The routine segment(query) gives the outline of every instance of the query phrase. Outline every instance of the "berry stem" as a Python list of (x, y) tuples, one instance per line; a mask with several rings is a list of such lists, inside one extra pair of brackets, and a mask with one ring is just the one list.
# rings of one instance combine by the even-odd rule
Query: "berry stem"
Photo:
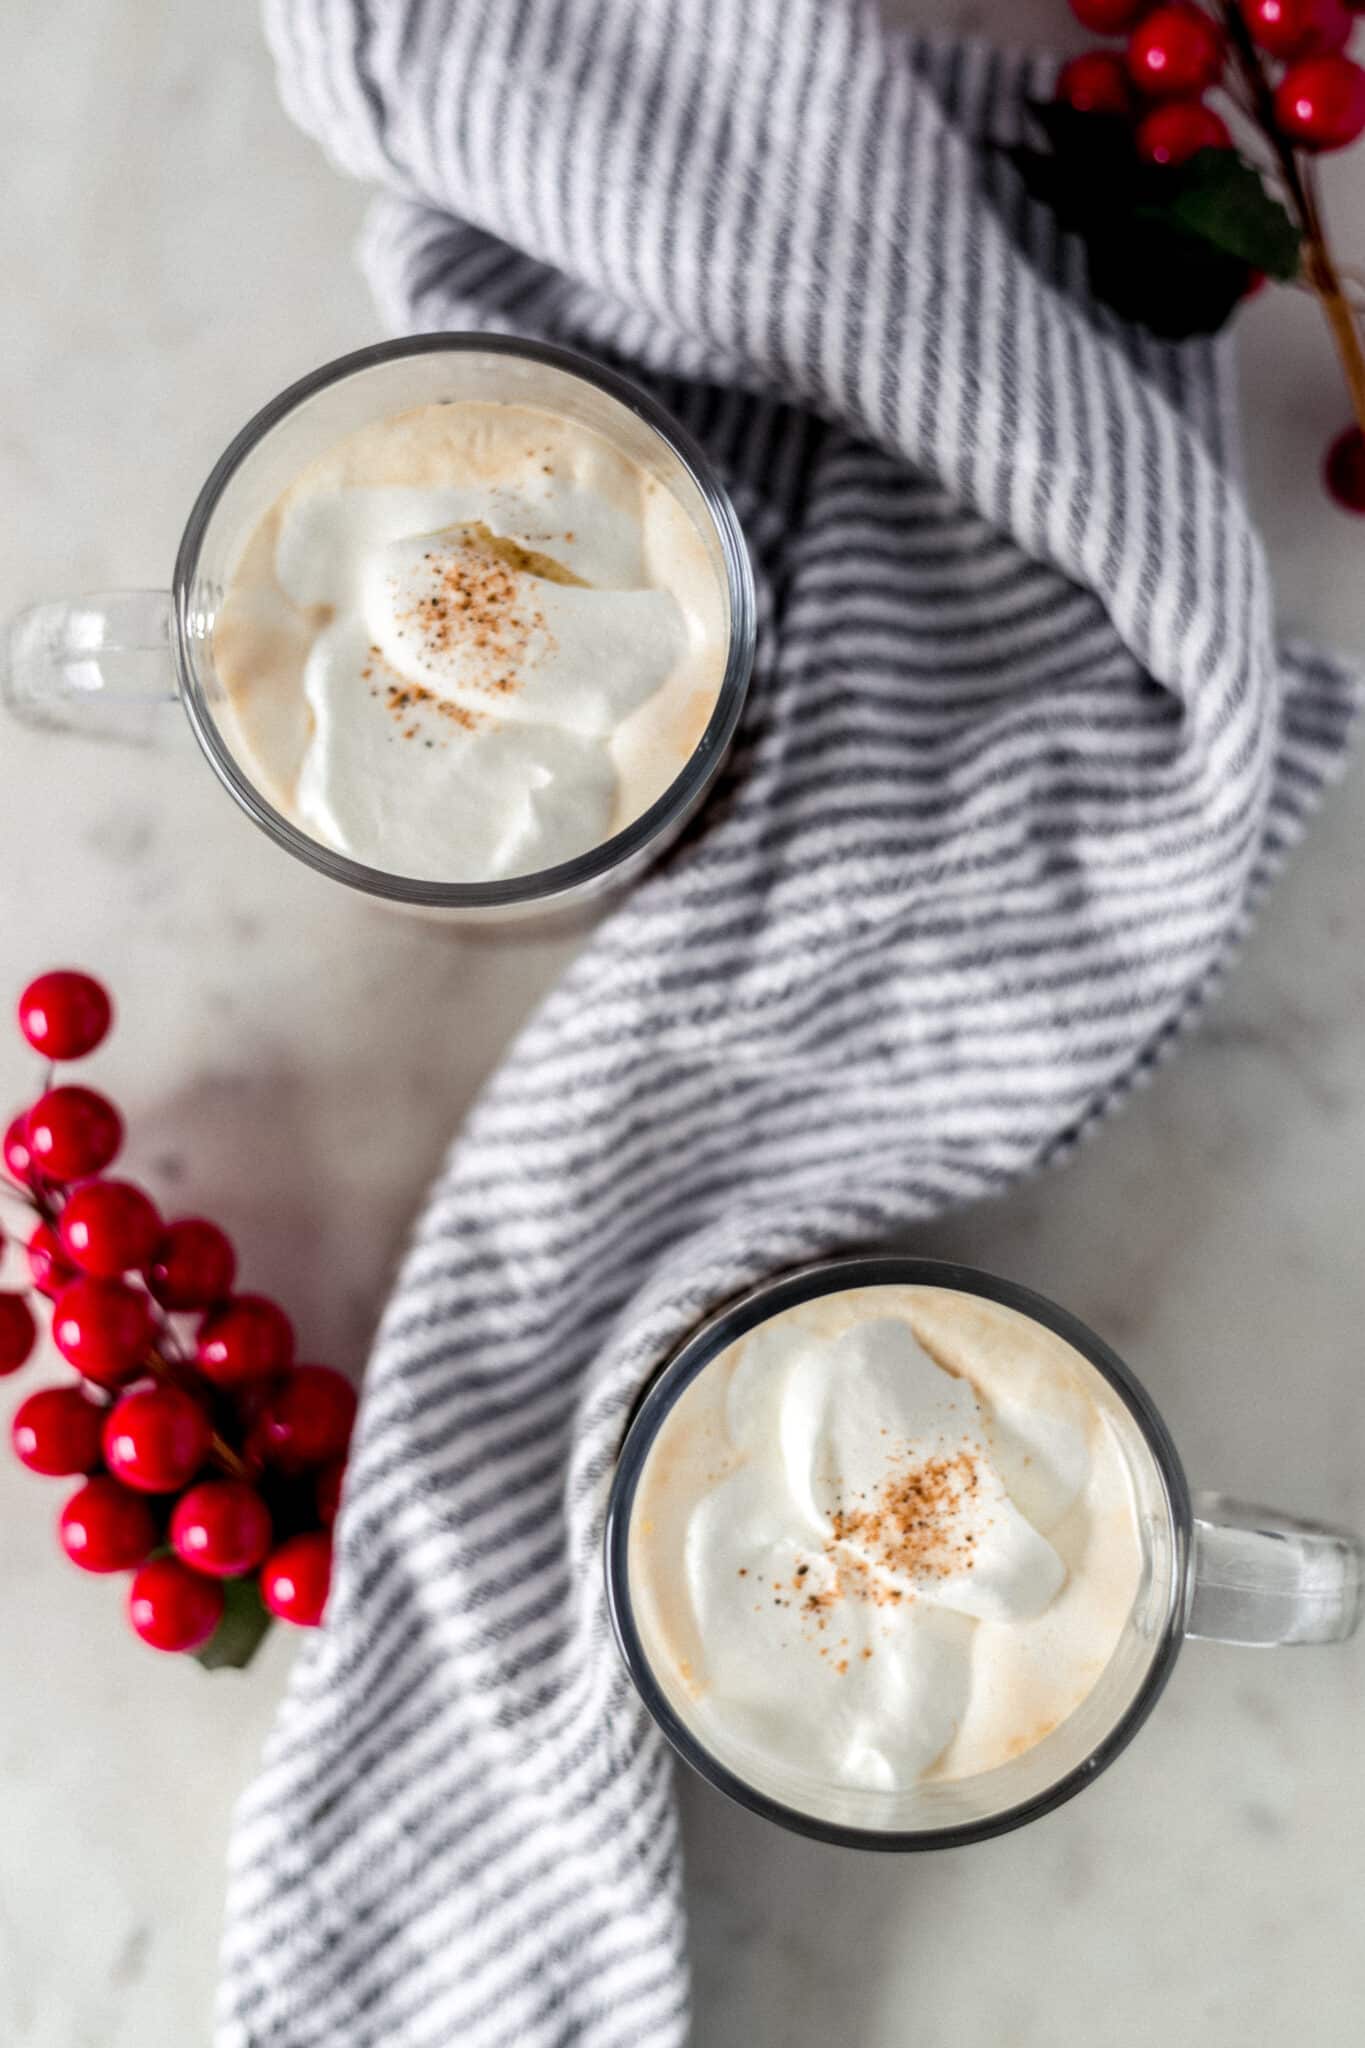
[(228, 1444), (216, 1429), (210, 1436), (210, 1456), (213, 1462), (222, 1468), (230, 1477), (250, 1481), (251, 1477), (248, 1466)]
[(1323, 217), (1316, 173), (1310, 160), (1302, 161), (1277, 124), (1273, 90), (1237, 0), (1221, 0), (1219, 10), (1239, 73), (1249, 95), (1255, 121), (1273, 151), (1287, 200), (1303, 238), (1305, 277), (1318, 298), (1333, 336), (1356, 421), (1365, 432), (1365, 348), (1357, 319), (1333, 257)]
[(37, 1217), (55, 1230), (58, 1224), (60, 1212), (52, 1203), (41, 1172), (36, 1172), (28, 1187), (21, 1187), (4, 1177), (0, 1177), (0, 1194)]
[(1333, 333), (1357, 424), (1365, 431), (1365, 351), (1356, 314), (1332, 256), (1322, 219), (1316, 169), (1310, 164), (1305, 166), (1302, 184), (1307, 207), (1306, 268)]
[[(148, 1346), (144, 1362), (149, 1375), (184, 1389), (202, 1400), (205, 1390), (203, 1379), (190, 1364), (172, 1351), (167, 1340), (170, 1333), (163, 1331), (157, 1340)], [(245, 1461), (235, 1452), (220, 1432), (214, 1429), (210, 1439), (210, 1458), (230, 1476), (241, 1479), (250, 1479), (250, 1473)]]

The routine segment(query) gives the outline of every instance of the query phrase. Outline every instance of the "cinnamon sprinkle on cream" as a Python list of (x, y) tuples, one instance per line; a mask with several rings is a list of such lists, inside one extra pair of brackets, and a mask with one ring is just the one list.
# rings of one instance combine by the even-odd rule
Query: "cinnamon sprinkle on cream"
[[(429, 660), (454, 654), (461, 657), (461, 685), (487, 698), (490, 708), (520, 689), (523, 671), (534, 652), (554, 643), (535, 593), (536, 582), (581, 585), (582, 579), (557, 561), (476, 523), (454, 530), (422, 555), (424, 589), (402, 613), (396, 637), (414, 642)], [(422, 686), (402, 680), (387, 690), (388, 709), (398, 715), (418, 703), (468, 730), (476, 729), (480, 715)], [(407, 727), (402, 737), (415, 737), (416, 727)], [(370, 646), (371, 660), (379, 659), (380, 649)], [(362, 673), (367, 681), (373, 670), (368, 666)]]
[(836, 1510), (831, 1519), (835, 1544), (855, 1543), (874, 1566), (907, 1578), (945, 1578), (974, 1565), (975, 1534), (960, 1528), (960, 1511), (979, 1495), (981, 1481), (975, 1457), (966, 1448), (951, 1455), (935, 1456), (888, 1476), (872, 1506)]
[[(824, 1546), (825, 1567), (816, 1583), (809, 1583), (813, 1567), (809, 1558), (795, 1565), (789, 1583), (774, 1577), (770, 1589), (774, 1606), (795, 1608), (808, 1641), (815, 1641), (849, 1601), (890, 1610), (915, 1599), (915, 1583), (945, 1578), (974, 1568), (977, 1533), (968, 1525), (983, 1486), (977, 1460), (983, 1447), (973, 1444), (959, 1450), (895, 1465), (872, 1496), (857, 1492), (830, 1513), (831, 1534)], [(832, 1667), (842, 1675), (849, 1666), (849, 1637), (839, 1637)], [(875, 1653), (866, 1645), (856, 1655), (865, 1662)], [(749, 1567), (739, 1566), (738, 1576), (750, 1576)], [(829, 1655), (828, 1646), (819, 1646), (820, 1656)]]

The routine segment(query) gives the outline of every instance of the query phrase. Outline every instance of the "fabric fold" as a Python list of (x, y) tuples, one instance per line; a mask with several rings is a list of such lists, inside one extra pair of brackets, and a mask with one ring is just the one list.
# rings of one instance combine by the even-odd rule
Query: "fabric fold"
[(267, 15), (287, 106), (343, 169), (384, 186), (365, 239), (364, 265), (394, 329), (475, 327), (550, 336), (641, 374), (706, 444), (732, 492), (754, 554), (761, 610), (759, 670), (732, 768), (687, 842), (600, 929), (484, 1091), (425, 1206), (372, 1356), (343, 1513), (328, 1628), (307, 1646), (234, 1839), (219, 2035), (220, 2048), (677, 2047), (688, 2026), (681, 1874), (666, 1758), (610, 1644), (599, 1559), (603, 1497), (624, 1416), (643, 1377), (711, 1306), (770, 1273), (995, 1193), (1062, 1151), (1127, 1093), (1189, 1021), (1342, 751), (1356, 688), (1345, 670), (1301, 647), (1275, 652), (1268, 571), (1236, 479), (1223, 349), (1161, 344), (1119, 326), (1085, 297), (1082, 264), (989, 145), (1014, 140), (1050, 64), (889, 34), (867, 7), (826, 0), (388, 0), (271, 0)]

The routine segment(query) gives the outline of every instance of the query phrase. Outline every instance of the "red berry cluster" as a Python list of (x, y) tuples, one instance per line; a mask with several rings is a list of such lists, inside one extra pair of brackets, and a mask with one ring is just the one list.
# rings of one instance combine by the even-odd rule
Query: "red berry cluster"
[[(12, 1418), (16, 1457), (36, 1474), (82, 1478), (58, 1520), (67, 1557), (89, 1572), (132, 1572), (127, 1611), (139, 1637), (161, 1651), (195, 1651), (208, 1643), (224, 1614), (226, 1581), (254, 1579), (267, 1612), (305, 1627), (321, 1622), (330, 1580), (331, 1534), (357, 1400), (349, 1381), (326, 1365), (294, 1363), (294, 1328), (281, 1306), (263, 1295), (234, 1291), (236, 1252), (219, 1226), (198, 1216), (164, 1221), (143, 1189), (106, 1173), (123, 1143), (123, 1122), (115, 1106), (92, 1088), (65, 1083), (49, 1087), (6, 1130), (2, 1153), (12, 1192), (35, 1216), (26, 1247), (30, 1287), (49, 1302), (53, 1343), (79, 1377), (29, 1393)], [(108, 1033), (113, 1013), (106, 989), (85, 973), (61, 969), (37, 977), (19, 998), (19, 1029), (51, 1061), (73, 1060), (93, 1050)], [(35, 1348), (38, 1322), (23, 1291), (1, 1291), (0, 1376), (19, 1370)]]
[(1365, 363), (1355, 316), (1348, 308), (1317, 217), (1307, 159), (1349, 146), (1365, 133), (1365, 67), (1346, 53), (1359, 15), (1365, 11), (1360, 0), (1160, 0), (1069, 0), (1076, 17), (1097, 33), (1126, 39), (1124, 50), (1094, 49), (1071, 59), (1060, 71), (1056, 98), (1076, 111), (1132, 121), (1138, 155), (1153, 166), (1179, 166), (1206, 150), (1231, 150), (1235, 145), (1224, 118), (1203, 95), (1225, 84), (1281, 165), (1307, 239), (1306, 273), (1327, 306), (1356, 406), (1357, 420), (1332, 441), (1325, 463), (1325, 480), (1332, 497), (1346, 510), (1365, 514)]
[[(1228, 51), (1225, 23), (1192, 0), (1071, 0), (1072, 10), (1085, 25), (1102, 34), (1125, 36), (1125, 50), (1085, 52), (1062, 67), (1057, 96), (1077, 110), (1133, 118), (1139, 152), (1149, 163), (1179, 165), (1205, 148), (1232, 148), (1232, 138), (1221, 115), (1202, 96), (1220, 83)], [(1344, 54), (1355, 24), (1346, 0), (1236, 0), (1247, 34), (1263, 55), (1284, 67), (1274, 91), (1274, 112), (1280, 132), (1293, 147), (1317, 153), (1346, 147), (1365, 132), (1365, 69)]]

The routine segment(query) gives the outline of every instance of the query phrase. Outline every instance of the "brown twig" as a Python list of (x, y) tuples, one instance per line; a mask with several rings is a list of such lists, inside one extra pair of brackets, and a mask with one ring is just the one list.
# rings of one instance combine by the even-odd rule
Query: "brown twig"
[(1305, 166), (1302, 185), (1307, 207), (1306, 268), (1333, 333), (1357, 424), (1365, 431), (1365, 351), (1356, 314), (1335, 263), (1323, 224), (1316, 171), (1311, 164)]
[(1301, 160), (1279, 128), (1275, 113), (1273, 89), (1236, 0), (1222, 0), (1220, 10), (1237, 67), (1250, 99), (1255, 122), (1272, 149), (1286, 200), (1303, 239), (1303, 271), (1308, 283), (1318, 298), (1333, 336), (1356, 421), (1365, 432), (1365, 350), (1357, 317), (1336, 265), (1325, 228), (1316, 173), (1310, 159)]
[(210, 1458), (231, 1477), (250, 1480), (252, 1475), (246, 1463), (228, 1444), (221, 1434), (214, 1430), (210, 1442)]
[[(205, 1390), (202, 1378), (191, 1364), (170, 1349), (167, 1340), (169, 1333), (163, 1330), (149, 1346), (141, 1362), (148, 1375), (189, 1392), (202, 1402)], [(216, 1428), (210, 1438), (210, 1459), (230, 1476), (241, 1479), (250, 1478), (248, 1465)]]

